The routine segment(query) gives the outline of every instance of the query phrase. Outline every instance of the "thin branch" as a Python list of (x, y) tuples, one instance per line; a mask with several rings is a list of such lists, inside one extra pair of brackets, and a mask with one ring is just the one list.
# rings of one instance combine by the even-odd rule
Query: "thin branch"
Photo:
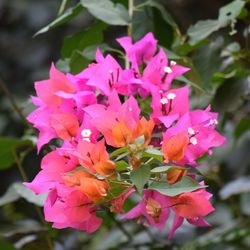
[[(19, 157), (16, 151), (14, 151), (14, 155), (16, 164), (21, 175), (23, 180), (26, 182), (28, 181), (28, 178), (26, 173), (22, 165), (22, 161)], [(33, 204), (39, 218), (39, 219), (45, 228), (47, 228), (47, 225), (45, 221), (44, 220), (43, 215), (40, 209), (37, 205)], [(46, 233), (45, 235), (48, 247), (49, 250), (53, 250), (53, 244), (51, 239), (49, 233)]]
[(134, 0), (128, 0), (128, 10), (129, 18), (129, 22), (128, 26), (127, 31), (128, 36), (132, 36), (133, 26), (132, 27), (133, 21), (132, 22), (133, 16), (134, 4)]
[(12, 106), (14, 111), (15, 111), (26, 126), (30, 127), (30, 126), (27, 122), (25, 117), (22, 113), (21, 109), (20, 109), (15, 101), (15, 100), (12, 94), (11, 94), (3, 80), (0, 77), (0, 89), (2, 89), (2, 91), (6, 96), (9, 100)]
[(62, 0), (58, 13), (58, 16), (62, 15), (66, 7), (68, 0)]
[(108, 211), (110, 210), (105, 209), (107, 213), (108, 216), (114, 221), (117, 226), (123, 233), (127, 237), (129, 241), (132, 241), (133, 239), (132, 235), (130, 234), (122, 224), (121, 222), (117, 220), (113, 214)]
[[(133, 25), (133, 19), (132, 21), (133, 17), (134, 4), (134, 0), (128, 0), (128, 7), (129, 21), (127, 29), (127, 35), (132, 37)], [(125, 68), (128, 69), (129, 67), (129, 62), (127, 56), (125, 58)]]

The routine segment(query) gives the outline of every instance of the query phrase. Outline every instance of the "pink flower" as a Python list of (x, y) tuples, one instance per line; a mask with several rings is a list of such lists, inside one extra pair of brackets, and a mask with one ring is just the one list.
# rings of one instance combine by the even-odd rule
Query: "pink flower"
[(110, 93), (115, 86), (118, 81), (122, 70), (120, 66), (116, 61), (111, 55), (108, 55), (102, 60), (97, 63), (94, 63), (77, 75), (77, 77), (82, 79), (86, 79), (86, 85), (91, 86), (101, 91), (101, 93), (107, 96), (109, 96)]
[(45, 219), (50, 222), (53, 222), (53, 227), (58, 229), (70, 227), (73, 228), (91, 233), (95, 232), (101, 225), (102, 219), (96, 216), (96, 212), (97, 208), (82, 192), (68, 188), (66, 186), (58, 185), (49, 193), (49, 195), (44, 206)]
[(143, 198), (140, 203), (133, 208), (122, 217), (124, 219), (131, 219), (138, 218), (138, 223), (143, 223), (145, 226), (152, 225), (160, 229), (164, 229), (165, 224), (169, 217), (170, 209), (170, 202), (169, 197), (163, 195), (156, 191), (149, 190), (145, 190)]
[(153, 86), (156, 86), (162, 90), (168, 91), (171, 86), (173, 80), (179, 76), (180, 76), (189, 71), (189, 68), (184, 67), (179, 65), (174, 61), (169, 62), (166, 54), (162, 48), (161, 48), (157, 54), (149, 61), (145, 68), (143, 72), (143, 81), (146, 89), (150, 89), (152, 85)]
[(185, 219), (191, 224), (198, 226), (209, 226), (209, 224), (202, 218), (205, 216), (214, 211), (214, 209), (209, 200), (211, 198), (211, 194), (205, 191), (207, 190), (204, 189), (199, 189), (199, 190), (187, 193), (184, 193), (174, 197), (171, 197), (171, 201), (173, 204), (172, 209), (174, 210), (175, 214), (172, 227), (171, 227), (169, 235), (169, 239), (172, 238), (176, 229), (180, 227)]
[(132, 64), (132, 68), (134, 68), (137, 72), (139, 71), (139, 67), (142, 63), (146, 63), (152, 58), (155, 53), (157, 49), (157, 41), (154, 37), (152, 33), (147, 33), (143, 38), (133, 44), (132, 43), (132, 38), (130, 37), (124, 37), (117, 39), (117, 40), (122, 47), (123, 47), (126, 52), (127, 56), (129, 60)]
[[(94, 127), (103, 134), (107, 143), (108, 144), (115, 147), (123, 147), (134, 142), (136, 138), (143, 135), (145, 139), (145, 144), (149, 143), (151, 139), (151, 134), (154, 127), (154, 124), (152, 120), (146, 120), (143, 116), (140, 120), (140, 110), (137, 101), (132, 96), (121, 105), (118, 95), (113, 92), (109, 101), (110, 105), (107, 107), (103, 105), (93, 105), (88, 107), (83, 110), (89, 114), (92, 118), (91, 122)], [(102, 121), (105, 116), (105, 122)]]
[(43, 157), (41, 164), (41, 166), (42, 170), (37, 174), (33, 181), (29, 183), (25, 182), (24, 185), (28, 187), (34, 191), (37, 194), (45, 193), (54, 188), (57, 184), (58, 183), (62, 183), (64, 182), (62, 178), (63, 174), (64, 174), (67, 163), (69, 159), (63, 156), (59, 155), (57, 151), (52, 151)]
[(131, 189), (127, 190), (120, 195), (116, 198), (110, 201), (111, 207), (110, 206), (110, 211), (116, 213), (124, 213), (123, 208), (124, 203), (129, 196), (136, 191), (135, 190), (134, 188), (129, 188)]
[(178, 121), (175, 126), (172, 127), (167, 130), (164, 136), (164, 142), (163, 144), (175, 136), (185, 133), (189, 137), (189, 142), (187, 146), (184, 151), (182, 159), (179, 159), (176, 163), (183, 165), (188, 164), (196, 165), (196, 160), (203, 155), (208, 152), (210, 154), (212, 153), (211, 148), (220, 146), (225, 143), (225, 138), (218, 133), (215, 129), (215, 127), (218, 123), (217, 118), (217, 114), (209, 111), (209, 108), (205, 110), (197, 110), (184, 114)]
[(174, 121), (178, 119), (187, 112), (189, 111), (189, 102), (188, 97), (189, 91), (187, 86), (184, 87), (175, 89), (171, 89), (167, 91), (164, 91), (158, 88), (153, 88), (152, 93), (152, 101), (151, 105), (153, 109), (151, 116), (155, 121), (157, 123), (163, 123), (167, 129)]
[(57, 92), (62, 91), (66, 93), (71, 93), (71, 94), (75, 92), (75, 87), (67, 78), (64, 74), (56, 69), (53, 63), (52, 63), (50, 71), (50, 79), (41, 81), (35, 83), (35, 86), (36, 92), (39, 98), (46, 104), (50, 105), (54, 105), (56, 106), (61, 104), (62, 98), (56, 95)]

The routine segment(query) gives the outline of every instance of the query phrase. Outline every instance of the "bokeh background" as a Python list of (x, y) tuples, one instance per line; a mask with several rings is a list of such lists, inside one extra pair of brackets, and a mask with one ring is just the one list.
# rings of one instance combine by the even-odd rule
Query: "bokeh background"
[[(43, 197), (37, 199), (20, 185), (24, 178), (31, 180), (39, 170), (39, 164), (43, 153), (37, 155), (34, 145), (36, 132), (29, 127), (22, 119), (33, 109), (29, 96), (34, 94), (33, 81), (47, 78), (51, 62), (55, 62), (62, 71), (77, 73), (92, 60), (94, 50), (98, 45), (104, 52), (119, 48), (114, 39), (127, 34), (126, 26), (113, 26), (98, 20), (83, 8), (77, 16), (62, 23), (58, 23), (48, 31), (33, 37), (35, 33), (72, 7), (79, 2), (74, 0), (62, 1), (67, 4), (63, 7), (60, 0), (0, 0), (0, 151), (0, 249), (33, 249), (42, 250), (47, 249), (47, 237), (52, 238), (55, 250), (100, 249), (213, 249), (243, 250), (250, 249), (250, 118), (250, 50), (250, 28), (249, 1), (237, 0), (225, 10), (223, 22), (215, 29), (215, 25), (208, 22), (201, 24), (200, 20), (218, 20), (220, 8), (232, 2), (223, 0), (169, 0), (135, 1), (136, 6), (141, 7), (133, 13), (133, 38), (139, 39), (149, 31), (153, 32), (161, 45), (169, 51), (169, 57), (193, 69), (181, 80), (189, 84), (192, 90), (191, 104), (194, 108), (204, 108), (211, 102), (212, 109), (220, 114), (219, 131), (228, 138), (225, 147), (216, 150), (212, 156), (202, 160), (201, 172), (214, 195), (213, 203), (217, 210), (208, 219), (212, 226), (211, 228), (196, 228), (186, 225), (178, 230), (173, 240), (167, 241), (166, 232), (159, 232), (153, 229), (145, 230), (129, 222), (124, 226), (133, 233), (133, 241), (127, 239), (112, 218), (105, 218), (103, 227), (95, 234), (91, 236), (72, 230), (54, 230), (40, 220)], [(91, 36), (84, 36), (85, 31), (92, 28), (97, 30)], [(112, 2), (124, 4), (127, 8), (127, 1), (119, 0)], [(20, 172), (20, 163), (24, 167), (26, 175)], [(84, 38), (85, 43), (77, 41)]]

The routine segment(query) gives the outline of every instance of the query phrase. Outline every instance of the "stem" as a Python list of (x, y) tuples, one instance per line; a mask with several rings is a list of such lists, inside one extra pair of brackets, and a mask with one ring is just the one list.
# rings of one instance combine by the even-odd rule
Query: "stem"
[(20, 161), (20, 157), (19, 159), (17, 152), (16, 154), (16, 151), (14, 151), (15, 162), (16, 162), (18, 169), (21, 175), (23, 180), (26, 182), (28, 181), (28, 178), (24, 169), (22, 165), (22, 162)]
[[(19, 171), (21, 175), (23, 180), (26, 182), (28, 181), (28, 178), (26, 173), (22, 165), (22, 161), (18, 156), (17, 152), (15, 151), (14, 150), (14, 155), (15, 161), (17, 165)], [(45, 228), (47, 228), (47, 225), (43, 218), (43, 216), (40, 209), (37, 205), (33, 204), (39, 218), (39, 219)], [(46, 233), (45, 235), (48, 247), (49, 250), (53, 250), (53, 244), (51, 239), (49, 233)]]
[(133, 14), (134, 4), (134, 0), (128, 0), (128, 10), (129, 18), (129, 22), (128, 26), (127, 31), (128, 36), (132, 36), (132, 24)]
[(62, 0), (58, 13), (58, 17), (59, 16), (62, 14), (63, 14), (64, 11), (68, 0)]
[(25, 117), (22, 113), (21, 109), (20, 109), (15, 101), (14, 97), (12, 95), (6, 86), (6, 85), (0, 77), (0, 89), (2, 89), (2, 91), (6, 96), (9, 100), (12, 106), (14, 111), (17, 113), (20, 118), (24, 123), (26, 126), (30, 127), (30, 126), (27, 122)]
[(107, 213), (110, 218), (114, 221), (117, 226), (123, 233), (127, 237), (130, 242), (131, 240), (132, 242), (133, 238), (127, 230), (123, 227), (122, 223), (115, 218), (114, 215), (107, 210), (106, 211)]
[[(128, 7), (129, 21), (127, 29), (127, 35), (132, 37), (132, 26), (133, 20), (132, 22), (133, 17), (134, 1), (135, 0), (128, 0)], [(127, 56), (125, 56), (125, 68), (128, 69), (129, 67), (129, 62)]]

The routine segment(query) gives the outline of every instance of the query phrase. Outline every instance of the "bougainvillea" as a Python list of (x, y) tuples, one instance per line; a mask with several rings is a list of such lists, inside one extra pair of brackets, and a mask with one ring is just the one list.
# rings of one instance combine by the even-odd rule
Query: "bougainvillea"
[[(96, 61), (77, 75), (61, 73), (52, 63), (49, 79), (34, 83), (37, 97), (32, 97), (33, 103), (38, 107), (27, 118), (39, 130), (38, 143), (38, 151), (53, 139), (53, 150), (45, 155), (41, 164), (41, 170), (32, 182), (24, 184), (38, 194), (49, 193), (44, 208), (45, 219), (53, 223), (53, 227), (58, 228), (70, 227), (92, 233), (100, 227), (102, 219), (96, 215), (98, 210), (108, 210), (114, 213), (120, 213), (123, 220), (136, 219), (138, 223), (164, 229), (167, 221), (173, 217), (172, 226), (169, 233), (169, 239), (184, 221), (197, 226), (205, 226), (209, 225), (203, 218), (214, 210), (210, 202), (211, 194), (207, 192), (203, 181), (198, 178), (195, 169), (200, 166), (196, 161), (206, 154), (211, 154), (214, 147), (220, 146), (226, 141), (215, 129), (218, 122), (216, 113), (211, 112), (209, 106), (204, 110), (189, 110), (189, 88), (174, 80), (189, 70), (173, 61), (169, 61), (163, 49), (158, 50), (156, 38), (149, 33), (139, 41), (133, 44), (131, 37), (116, 39), (125, 50), (129, 67), (123, 69), (111, 55), (104, 56), (98, 49), (96, 53)], [(124, 201), (137, 193), (141, 201), (125, 214), (123, 207)]]

